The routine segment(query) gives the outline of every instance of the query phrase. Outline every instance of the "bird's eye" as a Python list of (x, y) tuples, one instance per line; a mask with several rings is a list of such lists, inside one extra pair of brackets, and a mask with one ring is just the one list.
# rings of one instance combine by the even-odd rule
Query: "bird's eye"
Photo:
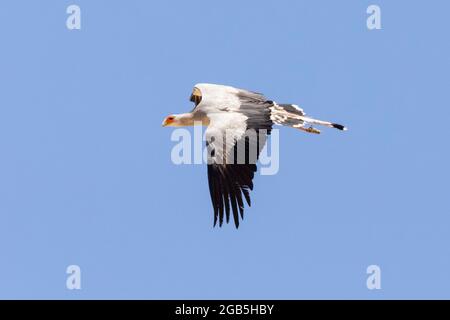
[(194, 88), (192, 94), (190, 98), (190, 101), (195, 103), (196, 106), (200, 103), (202, 99), (202, 95), (201, 91), (197, 88)]

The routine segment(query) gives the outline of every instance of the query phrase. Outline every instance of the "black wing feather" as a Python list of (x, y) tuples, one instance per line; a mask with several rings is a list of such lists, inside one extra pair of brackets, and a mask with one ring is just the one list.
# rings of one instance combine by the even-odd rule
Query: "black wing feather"
[[(257, 95), (253, 93), (243, 92), (239, 96), (241, 103), (240, 111), (248, 117), (247, 124), (247, 130), (252, 129), (256, 131), (257, 135), (256, 141), (246, 141), (245, 148), (246, 155), (245, 159), (245, 163), (230, 163), (224, 164), (212, 163), (208, 164), (208, 177), (211, 196), (214, 209), (215, 221), (214, 226), (219, 218), (219, 226), (222, 226), (224, 213), (225, 211), (227, 224), (229, 222), (230, 212), (232, 211), (236, 228), (239, 228), (239, 214), (243, 220), (244, 214), (244, 203), (242, 197), (243, 194), (247, 203), (251, 207), (251, 200), (249, 190), (253, 190), (253, 180), (257, 167), (255, 163), (250, 163), (249, 148), (254, 148), (256, 143), (258, 159), (260, 153), (266, 142), (266, 134), (269, 135), (273, 124), (270, 118), (270, 107), (273, 103), (264, 99), (261, 95)], [(232, 152), (237, 152), (237, 145), (240, 141), (236, 141)], [(260, 130), (264, 130), (262, 134), (260, 136)], [(233, 158), (237, 162), (238, 156)]]

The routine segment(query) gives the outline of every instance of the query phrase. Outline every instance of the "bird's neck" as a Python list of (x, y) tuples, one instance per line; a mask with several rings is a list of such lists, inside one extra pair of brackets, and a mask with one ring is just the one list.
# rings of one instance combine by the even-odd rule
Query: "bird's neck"
[(176, 116), (177, 122), (177, 126), (185, 126), (204, 125), (208, 125), (209, 121), (206, 116), (197, 115), (192, 113), (182, 113), (184, 114), (179, 114)]

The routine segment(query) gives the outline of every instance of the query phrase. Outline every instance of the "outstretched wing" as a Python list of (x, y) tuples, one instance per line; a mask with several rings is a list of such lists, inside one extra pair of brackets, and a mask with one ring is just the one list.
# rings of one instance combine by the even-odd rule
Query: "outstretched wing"
[(253, 188), (253, 179), (257, 168), (256, 163), (266, 142), (266, 138), (270, 133), (272, 125), (269, 107), (273, 104), (269, 101), (265, 101), (264, 96), (246, 91), (239, 91), (236, 95), (239, 102), (239, 107), (223, 108), (207, 113), (210, 123), (206, 132), (208, 152), (208, 177), (210, 193), (214, 211), (214, 226), (218, 220), (221, 227), (225, 217), (227, 224), (230, 219), (230, 213), (232, 212), (236, 228), (239, 227), (239, 215), (243, 220), (244, 212), (244, 198), (248, 205), (251, 206), (250, 193)]

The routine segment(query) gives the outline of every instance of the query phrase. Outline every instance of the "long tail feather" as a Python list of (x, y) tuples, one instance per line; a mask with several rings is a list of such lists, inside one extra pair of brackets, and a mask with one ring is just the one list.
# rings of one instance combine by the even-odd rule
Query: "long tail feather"
[(346, 131), (348, 129), (346, 127), (340, 124), (330, 122), (316, 119), (306, 116), (305, 112), (300, 108), (296, 105), (290, 104), (279, 104), (273, 103), (273, 105), (271, 108), (271, 120), (276, 124), (287, 126), (303, 130), (304, 131), (312, 133), (321, 133), (318, 129), (313, 128), (311, 125), (320, 125), (333, 128), (340, 130)]

